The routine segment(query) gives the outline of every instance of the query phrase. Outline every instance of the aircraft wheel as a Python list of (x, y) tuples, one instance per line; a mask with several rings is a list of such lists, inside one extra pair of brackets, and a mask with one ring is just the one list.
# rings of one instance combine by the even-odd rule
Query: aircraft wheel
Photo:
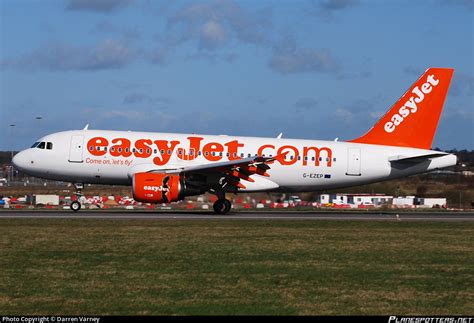
[(76, 201), (73, 201), (70, 206), (71, 210), (73, 210), (75, 212), (79, 211), (81, 209), (81, 205), (80, 202)]
[(225, 199), (218, 199), (214, 204), (213, 206), (215, 213), (220, 214), (225, 214), (229, 212), (232, 206), (231, 202), (229, 200)]

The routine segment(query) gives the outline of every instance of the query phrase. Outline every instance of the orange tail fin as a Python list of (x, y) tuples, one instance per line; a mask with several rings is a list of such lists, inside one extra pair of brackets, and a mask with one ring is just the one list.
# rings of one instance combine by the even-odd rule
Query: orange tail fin
[(372, 128), (364, 135), (348, 142), (371, 144), (408, 147), (426, 149), (430, 149), (436, 130), (439, 119), (453, 74), (454, 69), (442, 68), (429, 68)]

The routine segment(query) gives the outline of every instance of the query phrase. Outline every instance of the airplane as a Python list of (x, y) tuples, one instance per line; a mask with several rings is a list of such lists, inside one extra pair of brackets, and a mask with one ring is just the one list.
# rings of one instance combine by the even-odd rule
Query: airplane
[(291, 139), (282, 138), (281, 134), (276, 138), (226, 136), (166, 133), (96, 130), (84, 129), (53, 133), (38, 140), (31, 147), (20, 152), (13, 159), (13, 164), (19, 170), (30, 175), (47, 179), (71, 182), (75, 185), (77, 199), (69, 205), (73, 211), (80, 211), (83, 184), (130, 185), (133, 197), (137, 202), (152, 203), (170, 203), (180, 201), (186, 197), (210, 192), (218, 197), (212, 208), (218, 214), (227, 214), (232, 206), (225, 193), (255, 192), (305, 192), (354, 186), (418, 174), (456, 165), (457, 159), (455, 155), (430, 149), (454, 70), (450, 68), (429, 68), (367, 133), (355, 139), (346, 141), (330, 141)]

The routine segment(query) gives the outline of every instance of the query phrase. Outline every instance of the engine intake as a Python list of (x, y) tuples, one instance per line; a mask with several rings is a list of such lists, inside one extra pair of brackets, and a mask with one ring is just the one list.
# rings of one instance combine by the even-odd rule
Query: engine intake
[(169, 203), (183, 200), (185, 196), (185, 182), (183, 177), (179, 175), (172, 175), (160, 173), (137, 173), (133, 175), (132, 188), (133, 197), (136, 201), (148, 203)]

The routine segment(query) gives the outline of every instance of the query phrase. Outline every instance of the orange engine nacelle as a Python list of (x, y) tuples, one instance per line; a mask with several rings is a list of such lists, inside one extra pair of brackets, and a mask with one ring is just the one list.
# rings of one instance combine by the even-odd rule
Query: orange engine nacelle
[(136, 201), (148, 203), (169, 203), (179, 201), (184, 198), (185, 185), (184, 178), (178, 175), (171, 175), (160, 173), (136, 173), (133, 177), (132, 191), (133, 197)]

